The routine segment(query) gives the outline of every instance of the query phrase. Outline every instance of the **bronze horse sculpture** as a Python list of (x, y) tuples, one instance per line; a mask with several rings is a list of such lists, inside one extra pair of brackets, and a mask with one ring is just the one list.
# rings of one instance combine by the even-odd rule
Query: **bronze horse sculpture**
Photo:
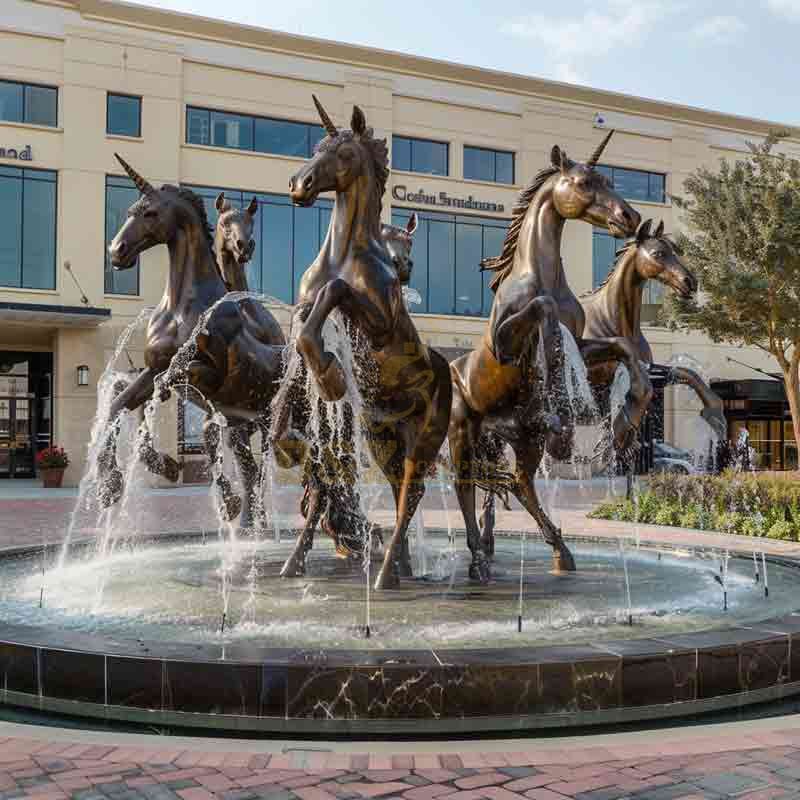
[[(118, 497), (122, 478), (116, 460), (116, 442), (122, 410), (135, 410), (149, 401), (157, 387), (157, 377), (167, 373), (172, 383), (161, 382), (157, 389), (163, 395), (183, 385), (189, 385), (200, 397), (233, 424), (261, 420), (267, 430), (269, 404), (280, 380), (285, 343), (277, 322), (265, 328), (254, 323), (237, 302), (223, 299), (228, 291), (216, 259), (205, 209), (200, 198), (188, 189), (168, 185), (156, 189), (117, 154), (117, 158), (142, 195), (128, 210), (128, 217), (108, 248), (113, 268), (130, 269), (139, 254), (156, 245), (167, 245), (170, 264), (163, 298), (150, 316), (146, 336), (145, 369), (113, 400), (108, 418), (108, 431), (99, 456), (100, 498), (106, 505)], [(168, 373), (174, 357), (189, 342), (202, 318), (205, 324), (196, 336), (193, 352), (189, 351), (190, 360)], [(228, 516), (236, 515), (242, 502), (232, 494), (225, 478), (219, 484)], [(218, 442), (218, 427), (206, 425), (208, 454), (214, 459)], [(244, 502), (249, 519), (252, 492), (248, 491)], [(249, 474), (245, 464), (241, 474)]]
[[(615, 264), (602, 285), (581, 298), (586, 320), (584, 334), (593, 338), (624, 337), (635, 347), (639, 360), (646, 365), (654, 364), (652, 350), (641, 329), (642, 293), (647, 280), (655, 280), (665, 285), (683, 297), (687, 297), (697, 290), (697, 281), (681, 260), (681, 249), (665, 235), (663, 221), (651, 232), (652, 220), (647, 220), (640, 227), (634, 237), (618, 250)], [(721, 400), (694, 370), (681, 366), (670, 367), (671, 376), (675, 381), (691, 386), (703, 403), (701, 414), (718, 436), (724, 437), (727, 428)], [(598, 363), (589, 369), (589, 379), (592, 386), (607, 389), (613, 380), (616, 363)]]
[[(312, 159), (290, 179), (290, 197), (297, 206), (311, 206), (323, 191), (337, 193), (328, 233), (317, 258), (304, 273), (299, 290), (297, 318), (301, 324), (296, 347), (323, 401), (337, 401), (345, 395), (347, 387), (341, 362), (324, 345), (321, 328), (330, 314), (338, 308), (353, 334), (356, 330), (368, 340), (374, 384), (360, 386), (364, 397), (363, 414), (370, 451), (393, 489), (397, 519), (374, 584), (377, 590), (397, 586), (400, 577), (411, 574), (406, 537), (408, 526), (425, 491), (424, 477), (434, 462), (447, 433), (452, 395), (451, 381), (446, 359), (422, 343), (405, 306), (397, 271), (381, 234), (380, 210), (388, 173), (387, 141), (375, 138), (360, 108), (354, 107), (349, 129), (337, 129), (315, 96), (314, 101), (326, 132)], [(314, 508), (317, 520), (309, 520), (283, 570), (284, 576), (304, 575), (307, 553), (313, 545), (313, 531), (322, 509)]]
[[(614, 425), (615, 438), (621, 448), (631, 440), (652, 392), (633, 348), (622, 338), (584, 339), (584, 313), (568, 285), (559, 253), (563, 228), (569, 218), (607, 227), (614, 236), (633, 235), (640, 221), (639, 215), (613, 190), (604, 176), (594, 169), (610, 137), (610, 132), (584, 165), (570, 159), (557, 145), (551, 151), (551, 165), (540, 172), (518, 198), (501, 254), (483, 261), (481, 267), (497, 272), (491, 285), (496, 294), (486, 332), (477, 348), (452, 363), (454, 397), (449, 436), (459, 502), (465, 520), (468, 541), (479, 578), (487, 580), (491, 540), (481, 536), (475, 511), (476, 469), (488, 439), (497, 438), (511, 445), (516, 457), (515, 471), (506, 485), (538, 523), (546, 542), (552, 547), (555, 571), (575, 570), (574, 560), (561, 535), (540, 506), (533, 479), (545, 452), (563, 459), (569, 452), (573, 423), (565, 386), (566, 377), (559, 322), (571, 332), (587, 365), (613, 357), (626, 364), (632, 376), (631, 389)], [(535, 364), (537, 349), (543, 351), (545, 364)]]

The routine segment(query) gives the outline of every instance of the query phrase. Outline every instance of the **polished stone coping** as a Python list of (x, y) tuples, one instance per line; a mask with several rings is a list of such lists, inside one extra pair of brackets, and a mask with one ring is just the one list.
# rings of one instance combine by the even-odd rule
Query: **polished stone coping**
[[(800, 615), (792, 614), (752, 625), (650, 638), (575, 645), (443, 650), (322, 650), (265, 647), (252, 644), (191, 644), (136, 641), (30, 626), (0, 625), (0, 702), (72, 715), (191, 727), (304, 734), (402, 732), (413, 734), (571, 727), (691, 715), (800, 694)], [(41, 548), (24, 547), (0, 551), (0, 559), (41, 553)], [(679, 546), (647, 541), (642, 545), (668, 551), (689, 547), (706, 550), (695, 542)], [(770, 556), (771, 561), (800, 567), (794, 559)], [(753, 554), (731, 552), (732, 556), (751, 558)], [(195, 533), (168, 538), (196, 538)]]

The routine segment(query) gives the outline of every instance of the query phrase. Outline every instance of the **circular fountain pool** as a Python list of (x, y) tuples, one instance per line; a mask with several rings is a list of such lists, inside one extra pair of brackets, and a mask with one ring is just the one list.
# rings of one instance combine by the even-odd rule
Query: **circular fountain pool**
[[(150, 538), (98, 560), (89, 547), (75, 549), (64, 567), (53, 567), (57, 555), (36, 550), (4, 554), (0, 559), (0, 700), (76, 714), (175, 724), (302, 733), (322, 730), (356, 732), (409, 728), (416, 733), (583, 724), (690, 713), (781, 696), (799, 687), (800, 617), (793, 616), (798, 566), (787, 560), (768, 562), (770, 594), (766, 599), (762, 579), (756, 582), (752, 555), (731, 556), (712, 550), (625, 545), (624, 553), (616, 541), (571, 540), (579, 570), (575, 574), (552, 575), (550, 551), (541, 541), (499, 534), (490, 585), (481, 587), (467, 580), (468, 555), (461, 532), (453, 543), (445, 532), (430, 532), (411, 550), (416, 576), (391, 592), (371, 592), (364, 567), (336, 557), (331, 542), (320, 536), (311, 554), (306, 578), (281, 579), (278, 574), (293, 542), (243, 539), (234, 545), (196, 536)], [(629, 576), (631, 625), (624, 562)]]

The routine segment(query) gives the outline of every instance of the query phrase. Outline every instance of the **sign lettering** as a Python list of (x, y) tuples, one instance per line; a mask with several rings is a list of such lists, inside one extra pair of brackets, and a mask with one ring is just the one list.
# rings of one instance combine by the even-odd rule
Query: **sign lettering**
[(395, 185), (392, 189), (392, 197), (400, 202), (419, 203), (436, 206), (484, 211), (499, 213), (503, 213), (505, 209), (503, 204), (477, 200), (471, 195), (466, 198), (453, 197), (442, 191), (437, 194), (427, 193), (422, 189), (417, 192), (408, 192), (406, 185)]
[(0, 158), (13, 159), (25, 161), (32, 161), (32, 150), (30, 145), (26, 145), (23, 149), (13, 148), (8, 148), (0, 147)]

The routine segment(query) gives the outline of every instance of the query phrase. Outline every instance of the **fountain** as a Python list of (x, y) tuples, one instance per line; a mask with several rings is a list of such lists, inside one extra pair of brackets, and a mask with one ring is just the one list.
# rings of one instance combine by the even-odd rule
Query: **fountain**
[[(800, 690), (800, 666), (790, 656), (800, 631), (793, 591), (800, 563), (753, 550), (719, 552), (698, 542), (667, 545), (634, 528), (635, 548), (622, 537), (562, 526), (561, 500), (571, 489), (555, 467), (574, 458), (573, 431), (598, 415), (589, 383), (608, 387), (606, 437), (599, 454), (625, 453), (649, 399), (647, 379), (631, 345), (582, 336), (571, 300), (566, 314), (548, 293), (528, 296), (530, 281), (514, 273), (509, 248), (488, 266), (497, 271), (498, 312), (490, 346), (453, 364), (452, 469), (444, 440), (451, 409), (451, 375), (440, 356), (420, 341), (407, 310), (414, 219), (405, 230), (379, 225), (379, 200), (387, 153), (357, 108), (348, 130), (339, 130), (316, 103), (327, 134), (313, 159), (291, 181), (294, 202), (310, 205), (323, 188), (338, 192), (327, 242), (301, 284), (302, 300), (285, 347), (262, 303), (230, 274), (246, 262), (247, 248), (226, 264), (224, 284), (216, 271), (200, 208), (188, 190), (156, 189), (126, 165), (143, 194), (113, 248), (122, 267), (138, 252), (129, 234), (165, 204), (178, 203), (196, 255), (192, 267), (213, 285), (159, 371), (148, 374), (137, 417), (132, 397), (143, 383), (120, 374), (116, 363), (129, 338), (148, 316), (154, 348), (153, 323), (165, 310), (144, 313), (126, 330), (102, 378), (86, 476), (58, 559), (49, 558), (45, 544), (0, 552), (0, 702), (65, 714), (165, 725), (285, 733), (452, 733), (564, 727), (675, 716), (763, 701)], [(158, 461), (157, 421), (176, 391), (206, 410), (211, 487), (163, 497), (147, 486), (146, 471)], [(664, 238), (638, 226), (638, 216), (593, 176), (600, 149), (582, 165), (555, 148), (551, 167), (538, 175), (515, 214), (540, 213), (538, 195), (579, 174), (599, 197), (611, 232), (632, 234), (621, 265)], [(333, 269), (346, 249), (353, 222), (369, 245), (358, 290)], [(254, 202), (239, 215), (218, 198), (223, 226), (257, 212)], [(476, 485), (489, 492), (481, 533), (474, 512)], [(518, 500), (529, 516), (494, 508), (494, 494)], [(349, 152), (346, 177), (327, 163), (340, 148)], [(563, 212), (599, 224), (593, 212), (565, 202)], [(232, 353), (243, 367), (229, 375), (219, 355)], [(261, 431), (261, 453), (249, 451), (253, 430)]]

